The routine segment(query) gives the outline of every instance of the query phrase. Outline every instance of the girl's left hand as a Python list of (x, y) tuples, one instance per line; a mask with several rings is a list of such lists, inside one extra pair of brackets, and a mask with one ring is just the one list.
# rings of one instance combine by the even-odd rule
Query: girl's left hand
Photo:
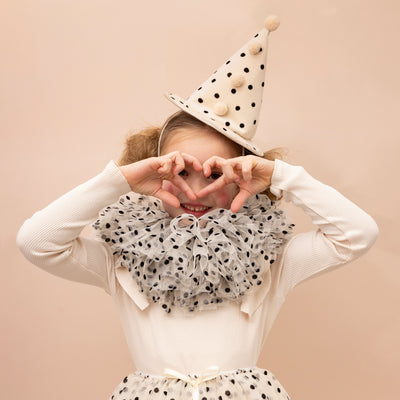
[(203, 172), (205, 177), (209, 177), (212, 172), (216, 169), (222, 171), (222, 175), (214, 182), (204, 188), (195, 195), (198, 197), (203, 197), (224, 186), (231, 183), (236, 183), (239, 188), (239, 192), (232, 201), (231, 206), (232, 212), (237, 212), (248, 198), (267, 189), (271, 183), (271, 177), (273, 173), (275, 165), (274, 161), (268, 160), (261, 157), (250, 155), (226, 159), (217, 156), (213, 156), (203, 163)]

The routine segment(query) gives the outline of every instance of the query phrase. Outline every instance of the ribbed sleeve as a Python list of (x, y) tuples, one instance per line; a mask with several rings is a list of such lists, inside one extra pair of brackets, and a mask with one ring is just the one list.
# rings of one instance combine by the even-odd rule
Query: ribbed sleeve
[(43, 270), (63, 278), (101, 287), (110, 294), (108, 275), (112, 262), (112, 258), (108, 250), (103, 243), (94, 239), (79, 236), (84, 227), (94, 220), (102, 208), (117, 201), (120, 196), (130, 191), (130, 186), (116, 164), (112, 159), (101, 173), (71, 190), (25, 221), (17, 233), (16, 244), (26, 259)]
[(282, 258), (282, 264), (280, 274), (280, 287), (282, 295), (286, 296), (290, 290), (303, 281), (332, 270), (361, 256), (373, 245), (379, 234), (378, 226), (372, 217), (333, 188), (320, 182), (307, 173), (303, 167), (292, 165), (280, 160), (275, 160), (275, 166), (271, 181), (270, 191), (278, 197), (282, 195), (285, 201), (291, 202), (302, 209), (310, 216), (317, 229), (312, 231), (295, 235), (286, 246)]
[[(113, 260), (109, 248), (106, 244), (95, 239), (79, 236), (84, 227), (96, 219), (100, 210), (118, 200), (121, 195), (130, 192), (131, 188), (115, 163), (112, 159), (101, 173), (71, 190), (25, 221), (18, 232), (16, 243), (23, 255), (32, 263), (46, 271), (63, 278), (101, 287), (110, 294), (110, 278), (113, 272)], [(301, 282), (356, 259), (367, 251), (378, 237), (379, 229), (372, 217), (331, 187), (320, 182), (307, 173), (303, 167), (291, 165), (281, 160), (275, 160), (275, 166), (271, 181), (271, 192), (303, 209), (311, 218), (316, 230), (295, 235), (287, 244), (281, 258), (281, 269), (278, 277), (281, 296), (286, 296), (291, 289)]]

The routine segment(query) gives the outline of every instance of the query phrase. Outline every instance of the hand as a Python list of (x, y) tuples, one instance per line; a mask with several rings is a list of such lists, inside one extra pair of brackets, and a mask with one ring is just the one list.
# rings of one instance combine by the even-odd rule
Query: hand
[(169, 180), (186, 194), (190, 200), (195, 200), (197, 197), (189, 186), (179, 174), (185, 168), (185, 164), (191, 164), (196, 171), (202, 171), (202, 166), (198, 160), (193, 156), (175, 151), (159, 157), (150, 157), (128, 165), (118, 167), (128, 182), (133, 192), (157, 197), (174, 207), (179, 207), (180, 203), (179, 199), (171, 193), (162, 188), (162, 184), (163, 180)]
[(256, 156), (248, 155), (229, 159), (225, 159), (217, 156), (213, 156), (203, 163), (203, 172), (206, 177), (210, 176), (212, 169), (220, 169), (223, 173), (216, 181), (210, 184), (197, 193), (197, 197), (201, 197), (206, 196), (210, 193), (232, 182), (236, 183), (240, 190), (231, 203), (231, 208), (232, 212), (237, 212), (248, 198), (267, 189), (271, 183), (271, 177), (273, 173), (275, 165), (274, 161), (269, 160)]

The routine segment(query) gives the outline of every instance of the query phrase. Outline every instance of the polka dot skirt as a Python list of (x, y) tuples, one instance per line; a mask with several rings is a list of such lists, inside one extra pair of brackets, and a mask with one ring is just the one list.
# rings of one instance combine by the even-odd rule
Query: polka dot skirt
[[(222, 371), (217, 376), (210, 380), (201, 382), (198, 386), (199, 400), (291, 400), (288, 394), (274, 374), (268, 370), (254, 366), (246, 368), (241, 368), (230, 371)], [(181, 379), (148, 374), (141, 371), (135, 371), (124, 378), (118, 385), (108, 400), (193, 400), (193, 386)], [(195, 379), (199, 376), (195, 374), (189, 374), (188, 377)]]

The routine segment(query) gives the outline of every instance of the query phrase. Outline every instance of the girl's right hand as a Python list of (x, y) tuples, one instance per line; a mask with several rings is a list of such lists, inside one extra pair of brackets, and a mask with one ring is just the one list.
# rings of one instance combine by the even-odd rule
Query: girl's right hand
[(185, 181), (179, 174), (185, 168), (185, 164), (191, 164), (198, 172), (202, 171), (202, 166), (198, 160), (193, 156), (175, 151), (159, 157), (151, 157), (126, 165), (118, 167), (128, 182), (133, 192), (141, 194), (154, 196), (164, 201), (174, 207), (179, 207), (180, 203), (179, 199), (171, 193), (162, 188), (163, 180), (168, 180), (183, 191), (189, 199), (194, 200), (197, 198), (195, 194)]

